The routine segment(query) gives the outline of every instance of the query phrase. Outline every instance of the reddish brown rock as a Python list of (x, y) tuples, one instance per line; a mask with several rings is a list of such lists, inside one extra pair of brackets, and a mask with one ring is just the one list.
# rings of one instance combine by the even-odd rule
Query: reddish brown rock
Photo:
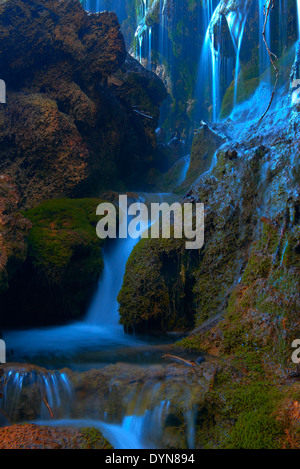
[[(126, 183), (138, 161), (140, 174), (144, 174), (147, 167), (153, 165), (153, 155), (155, 151), (155, 128), (158, 119), (160, 103), (165, 96), (165, 89), (158, 77), (154, 86), (154, 76), (147, 74), (140, 65), (134, 76), (139, 76), (143, 83), (137, 87), (137, 79), (126, 81), (126, 97), (108, 82), (110, 78), (120, 69), (126, 58), (125, 44), (117, 17), (114, 13), (87, 14), (77, 0), (37, 0), (33, 3), (22, 0), (8, 0), (0, 5), (0, 59), (1, 79), (5, 80), (7, 87), (7, 105), (0, 105), (0, 171), (13, 177), (18, 185), (22, 206), (31, 207), (42, 200), (64, 196), (82, 196), (98, 194), (100, 190), (111, 189), (112, 183), (117, 187), (120, 180)], [(152, 120), (135, 113), (135, 104), (144, 111), (151, 107)]]

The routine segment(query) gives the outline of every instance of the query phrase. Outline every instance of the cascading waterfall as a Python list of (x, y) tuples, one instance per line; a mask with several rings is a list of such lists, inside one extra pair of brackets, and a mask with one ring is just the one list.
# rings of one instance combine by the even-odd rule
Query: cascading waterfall
[[(238, 96), (238, 88), (241, 77), (241, 66), (240, 59), (245, 27), (248, 14), (249, 2), (238, 1), (237, 7), (229, 11), (232, 2), (227, 2), (223, 0), (203, 0), (196, 13), (199, 18), (198, 30), (203, 32), (204, 37), (199, 60), (198, 75), (195, 93), (199, 108), (205, 108), (209, 110), (209, 118), (213, 121), (218, 121), (221, 109), (221, 105), (225, 91), (234, 79), (233, 107), (237, 106)], [(175, 3), (172, 15), (169, 14), (167, 0), (158, 0), (154, 2), (147, 0), (138, 0), (136, 12), (137, 17), (136, 22), (134, 56), (150, 70), (154, 67), (160, 75), (159, 66), (170, 73), (174, 64), (174, 54), (171, 37), (180, 20), (180, 9), (182, 5), (180, 0)], [(268, 4), (267, 0), (255, 0), (255, 8), (258, 15), (259, 74), (271, 88), (272, 77), (269, 56), (264, 43), (262, 32), (265, 20), (265, 12)], [(276, 9), (271, 11), (266, 26), (266, 40), (270, 45), (272, 41), (271, 33), (273, 21), (278, 25), (279, 36), (278, 41), (280, 52), (284, 51), (288, 43), (288, 29), (287, 18), (288, 0), (277, 0)], [(121, 22), (125, 17), (125, 2), (121, 0), (115, 0), (111, 3), (106, 0), (86, 0), (86, 9), (90, 11), (99, 11), (110, 8), (116, 11)], [(153, 28), (147, 24), (147, 17), (153, 8), (157, 8), (159, 16), (158, 27)], [(221, 35), (221, 28), (225, 20), (233, 43), (229, 46), (224, 44)], [(296, 0), (298, 30), (300, 35), (300, 0)], [(157, 58), (153, 60), (152, 48), (154, 44), (158, 53)], [(223, 52), (224, 47), (232, 47), (232, 55)], [(195, 117), (200, 119), (204, 117), (199, 110)], [(279, 18), (275, 18), (274, 10), (278, 12)]]
[(71, 385), (66, 373), (52, 372), (40, 369), (36, 367), (31, 369), (10, 369), (6, 370), (3, 378), (5, 382), (3, 397), (0, 401), (0, 409), (13, 421), (29, 420), (29, 416), (35, 419), (51, 419), (51, 415), (48, 407), (49, 406), (55, 418), (70, 416), (72, 397), (73, 393)]
[[(114, 334), (119, 334), (124, 335), (123, 327), (119, 323), (119, 315), (118, 311), (119, 305), (117, 299), (118, 294), (121, 289), (127, 261), (134, 247), (139, 240), (128, 237), (126, 239), (118, 238), (114, 244), (113, 249), (107, 250), (104, 254), (104, 268), (103, 275), (100, 279), (98, 288), (87, 315), (86, 322), (90, 324), (100, 324), (108, 327), (113, 330)], [(126, 232), (129, 221), (124, 213), (120, 213), (121, 222), (120, 226), (120, 230)], [(147, 230), (149, 225), (145, 224), (141, 229)], [(110, 291), (110, 295), (106, 294)]]
[(203, 91), (209, 81), (211, 89), (212, 115), (214, 121), (218, 120), (217, 119), (219, 104), (219, 51), (215, 49), (214, 45), (215, 41), (214, 33), (211, 29), (211, 25), (219, 10), (219, 4), (216, 9), (214, 0), (206, 0), (203, 2), (204, 12), (202, 28), (205, 33), (205, 35), (198, 67), (198, 77), (196, 87), (196, 95), (199, 101), (203, 98)]
[[(133, 395), (127, 402), (127, 410), (125, 404), (125, 412), (120, 423), (111, 422), (110, 416), (106, 416), (105, 422), (98, 422), (98, 424), (104, 434), (111, 442), (116, 449), (125, 449), (129, 447), (133, 449), (158, 449), (164, 447), (164, 442), (168, 436), (168, 429), (174, 429), (173, 422), (178, 414), (178, 405), (181, 409), (182, 419), (182, 429), (180, 432), (182, 440), (180, 444), (193, 450), (195, 444), (195, 439), (196, 417), (198, 408), (194, 405), (189, 406), (189, 402), (193, 394), (189, 386), (176, 382), (176, 394), (170, 398), (166, 397), (167, 391), (172, 395), (175, 383), (171, 381), (168, 388), (160, 382), (146, 383), (138, 393)], [(182, 404), (179, 404), (178, 399), (182, 399)]]
[[(13, 350), (15, 354), (19, 354), (31, 356), (38, 353), (55, 355), (73, 354), (81, 350), (96, 348), (112, 348), (118, 346), (137, 345), (138, 341), (133, 337), (125, 334), (123, 328), (119, 323), (119, 319), (117, 295), (121, 289), (127, 261), (134, 247), (139, 239), (128, 238), (117, 238), (112, 246), (107, 246), (104, 250), (103, 257), (104, 265), (103, 274), (100, 279), (97, 290), (84, 320), (61, 326), (21, 331), (5, 331), (4, 336), (8, 350)], [(121, 228), (130, 221), (120, 214), (122, 221)], [(148, 224), (140, 228), (147, 230)]]
[[(234, 70), (234, 105), (236, 105), (237, 95), (238, 78), (240, 70), (240, 53), (242, 44), (245, 25), (247, 18), (247, 12), (246, 7), (236, 11), (230, 11), (226, 16), (227, 25), (229, 30), (235, 55), (235, 65), (230, 59), (230, 57), (223, 57), (222, 50), (221, 31), (223, 14), (222, 10), (224, 6), (222, 0), (214, 10), (209, 20), (207, 27), (199, 65), (197, 90), (196, 95), (201, 98), (200, 87), (204, 88), (203, 84), (205, 77), (209, 77), (211, 93), (212, 113), (212, 119), (214, 122), (218, 121), (220, 113), (223, 90), (221, 88), (221, 71), (225, 77), (226, 84), (225, 89), (230, 83), (232, 74)], [(206, 2), (205, 6), (208, 12), (211, 12), (212, 2)], [(205, 15), (206, 20), (209, 17)]]

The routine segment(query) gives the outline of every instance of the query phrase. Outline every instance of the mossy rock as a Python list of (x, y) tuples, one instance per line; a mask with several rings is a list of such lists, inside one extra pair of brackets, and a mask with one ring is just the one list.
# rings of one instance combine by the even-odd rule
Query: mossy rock
[(94, 270), (99, 275), (102, 269), (102, 261), (99, 262), (100, 251), (99, 247), (104, 243), (96, 236), (96, 225), (100, 217), (96, 215), (96, 208), (102, 201), (99, 199), (56, 199), (47, 201), (36, 207), (27, 211), (23, 214), (32, 222), (32, 227), (29, 234), (29, 256), (33, 266), (43, 273), (48, 284), (59, 284), (62, 280), (65, 274), (66, 269), (74, 258), (82, 256), (90, 259), (86, 264), (85, 275), (92, 274)]
[[(100, 218), (96, 213), (97, 205), (104, 201), (100, 199), (69, 199), (65, 198), (47, 201), (23, 213), (33, 224), (28, 236), (28, 253), (26, 261), (18, 273), (12, 280), (9, 290), (3, 299), (6, 311), (11, 313), (6, 316), (13, 318), (21, 324), (51, 324), (55, 322), (59, 323), (81, 317), (85, 312), (98, 278), (103, 268), (103, 261), (101, 255), (101, 247), (104, 241), (98, 238), (96, 232), (96, 225)], [(16, 290), (20, 295), (15, 295)]]
[(188, 276), (189, 266), (193, 261), (191, 254), (185, 250), (183, 239), (142, 239), (133, 250), (127, 264), (123, 285), (118, 297), (120, 305), (120, 322), (130, 331), (163, 333), (171, 331), (185, 331), (191, 328), (194, 322), (194, 314), (191, 299), (192, 280)]
[(99, 430), (93, 427), (89, 427), (85, 428), (82, 428), (81, 431), (83, 443), (82, 444), (82, 449), (105, 449), (103, 450), (113, 449), (113, 448), (106, 438), (105, 438)]

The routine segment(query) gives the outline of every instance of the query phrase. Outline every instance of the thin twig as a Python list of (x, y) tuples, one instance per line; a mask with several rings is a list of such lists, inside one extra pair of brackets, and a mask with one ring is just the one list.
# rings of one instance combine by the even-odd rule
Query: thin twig
[(184, 364), (191, 367), (195, 367), (196, 365), (196, 363), (191, 361), (186, 360), (180, 357), (174, 355), (166, 354), (168, 355), (164, 355), (163, 358), (167, 358)]
[[(260, 123), (269, 110), (271, 106), (275, 93), (279, 77), (279, 71), (277, 67), (274, 62), (273, 57), (277, 62), (278, 58), (277, 57), (270, 49), (266, 39), (266, 27), (271, 7), (273, 9), (275, 5), (275, 0), (268, 0), (268, 5), (267, 10), (264, 11), (265, 18), (264, 22), (263, 31), (262, 33), (264, 42), (270, 59), (271, 64), (276, 73), (276, 77), (274, 86), (270, 100), (270, 101), (266, 110), (259, 120)], [(265, 10), (265, 5), (264, 8)]]

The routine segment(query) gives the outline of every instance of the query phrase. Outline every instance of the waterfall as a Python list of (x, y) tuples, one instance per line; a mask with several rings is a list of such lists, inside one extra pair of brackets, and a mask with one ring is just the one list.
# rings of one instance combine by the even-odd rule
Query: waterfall
[[(139, 3), (137, 11), (137, 25), (135, 33), (135, 42), (136, 46), (135, 51), (135, 56), (137, 60), (141, 63), (144, 56), (143, 47), (144, 39), (148, 30), (146, 23), (146, 15), (148, 10), (149, 4), (149, 0), (139, 0)], [(150, 37), (148, 32), (148, 42), (150, 41)], [(149, 57), (149, 52), (147, 55), (147, 60)]]
[[(152, 383), (146, 383), (138, 393), (133, 395), (128, 402), (129, 413), (127, 410), (120, 423), (109, 423), (108, 421), (101, 423), (101, 429), (103, 433), (111, 442), (116, 449), (125, 449), (129, 447), (133, 449), (157, 449), (164, 448), (168, 437), (168, 429), (174, 429), (173, 421), (178, 419), (178, 415), (182, 414), (182, 428), (179, 432), (179, 447), (193, 449), (195, 445), (196, 415), (198, 409), (196, 405), (189, 406), (189, 402), (192, 397), (193, 393), (188, 384), (171, 382), (167, 388), (160, 382)], [(167, 399), (166, 395), (169, 392), (172, 397)], [(178, 403), (178, 399), (182, 399), (182, 403)], [(172, 396), (175, 390), (176, 385), (176, 393)]]
[(205, 10), (203, 30), (206, 31), (203, 45), (198, 68), (198, 77), (196, 86), (198, 99), (202, 99), (202, 91), (206, 85), (206, 80), (210, 81), (212, 110), (212, 117), (213, 121), (217, 121), (220, 109), (220, 56), (219, 41), (217, 41), (218, 45), (218, 50), (215, 49), (215, 39), (214, 26), (217, 20), (220, 24), (221, 16), (219, 16), (220, 4), (212, 12), (213, 5), (213, 1), (206, 0), (204, 3)]
[[(221, 34), (224, 3), (222, 0), (212, 12), (213, 3), (206, 0), (205, 4), (206, 12), (204, 16), (206, 28), (206, 32), (199, 63), (198, 70), (198, 80), (196, 93), (198, 100), (202, 98), (200, 88), (205, 89), (205, 77), (208, 77), (211, 96), (212, 112), (211, 118), (214, 122), (218, 121), (221, 109), (221, 104), (224, 91), (230, 84), (232, 74), (234, 69), (234, 105), (236, 104), (237, 98), (237, 93), (238, 77), (240, 70), (240, 53), (242, 44), (245, 25), (247, 18), (247, 12), (246, 7), (236, 11), (230, 11), (226, 16), (226, 21), (231, 38), (235, 55), (235, 68), (229, 57), (225, 57), (222, 50), (223, 44)], [(221, 86), (221, 72), (225, 78), (225, 83)], [(208, 24), (206, 25), (209, 13), (211, 15)]]
[[(86, 321), (90, 324), (100, 324), (113, 330), (114, 333), (124, 334), (123, 328), (119, 323), (119, 315), (118, 311), (119, 305), (117, 299), (118, 294), (121, 289), (127, 261), (134, 247), (137, 243), (139, 239), (133, 239), (129, 237), (123, 238), (118, 237), (115, 241), (111, 249), (107, 248), (104, 252), (103, 258), (104, 264), (103, 274), (100, 278), (98, 288), (87, 315)], [(120, 213), (121, 220), (120, 231), (127, 231), (128, 220), (124, 213)], [(145, 231), (148, 226), (144, 226)], [(111, 293), (108, 296), (107, 292)]]
[(152, 68), (152, 27), (149, 27), (148, 38), (148, 67), (150, 71)]

